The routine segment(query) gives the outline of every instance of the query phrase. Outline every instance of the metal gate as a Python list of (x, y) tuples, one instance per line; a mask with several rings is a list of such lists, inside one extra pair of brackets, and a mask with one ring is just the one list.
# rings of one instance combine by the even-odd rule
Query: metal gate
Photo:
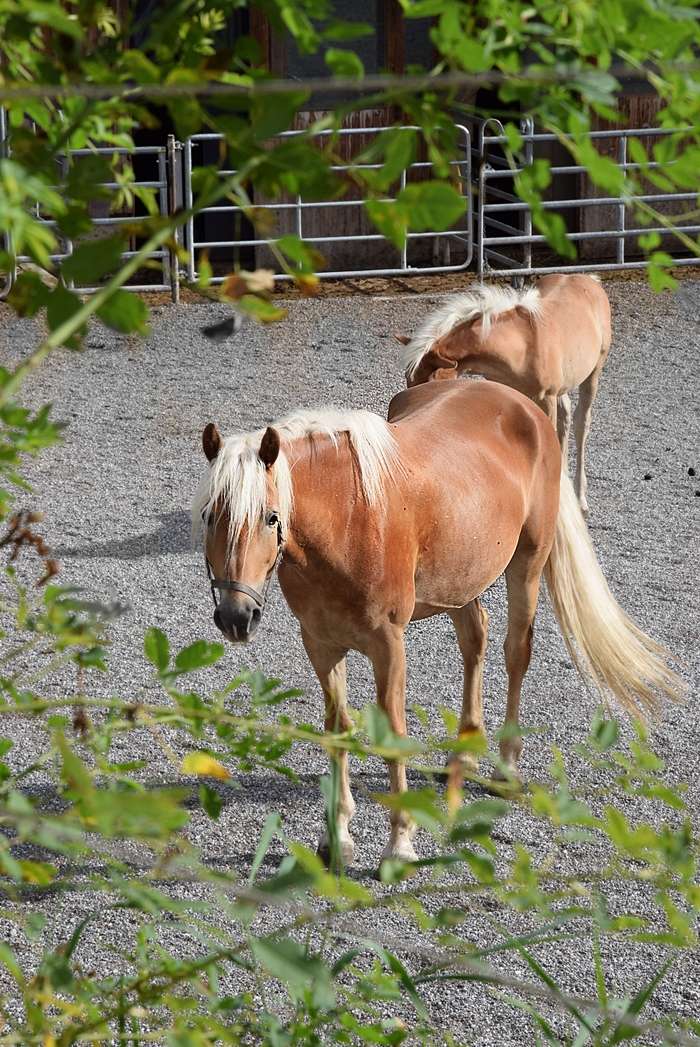
[[(341, 244), (363, 247), (371, 260), (365, 267), (339, 267), (319, 275), (332, 278), (421, 275), (465, 271), (474, 261), (480, 282), (492, 276), (523, 277), (554, 272), (582, 272), (646, 268), (647, 261), (634, 255), (634, 242), (641, 232), (670, 236), (665, 226), (635, 227), (627, 198), (605, 195), (593, 189), (585, 168), (571, 163), (551, 165), (551, 199), (543, 200), (543, 208), (573, 217), (569, 238), (580, 245), (582, 256), (575, 264), (538, 255), (546, 245), (545, 237), (533, 231), (531, 211), (513, 192), (513, 177), (522, 167), (511, 168), (503, 150), (506, 139), (501, 122), (473, 120), (470, 128), (458, 124), (459, 153), (451, 165), (451, 181), (460, 187), (467, 207), (458, 227), (442, 232), (408, 233), (408, 241), (394, 265), (375, 264), (387, 241), (362, 218), (365, 197), (305, 203), (300, 197), (275, 202), (261, 201), (285, 230), (320, 248)], [(193, 204), (192, 178), (209, 143), (222, 143), (222, 135), (198, 134), (181, 144), (169, 136), (168, 145), (137, 147), (133, 152), (107, 147), (96, 150), (101, 154), (148, 157), (152, 176), (135, 184), (156, 191), (160, 215), (167, 216)], [(183, 227), (188, 279), (196, 280), (198, 254), (205, 249), (225, 249), (231, 270), (236, 252), (247, 249), (263, 259), (267, 241), (253, 234), (228, 236), (219, 228), (202, 234), (193, 218)], [(628, 142), (633, 138), (652, 141), (677, 131), (646, 127), (590, 132), (589, 137), (625, 171), (639, 172), (639, 165), (628, 159)], [(179, 266), (166, 247), (149, 256), (163, 267), (160, 282), (126, 285), (141, 291), (170, 291), (176, 301)], [(666, 209), (695, 209), (697, 196), (694, 192), (665, 192), (652, 186), (639, 199)], [(525, 164), (560, 139), (555, 135), (535, 131), (531, 118), (521, 122)], [(214, 226), (243, 221), (243, 210), (227, 200), (200, 212)], [(354, 145), (387, 129), (383, 126), (319, 132), (319, 137), (336, 133), (346, 138), (345, 150), (351, 157)], [(97, 229), (134, 221), (130, 215), (99, 215), (92, 218)], [(0, 108), (0, 157), (9, 156), (6, 111)], [(677, 266), (700, 265), (700, 257), (679, 257), (677, 248), (664, 246)], [(319, 225), (345, 224), (366, 225), (355, 232), (318, 231)], [(60, 251), (50, 257), (59, 263), (74, 251), (74, 242), (63, 237)], [(409, 169), (415, 178), (430, 176), (431, 163), (420, 160)], [(689, 221), (681, 226), (687, 235), (700, 234), (700, 224)], [(0, 299), (8, 292), (15, 274), (8, 273), (0, 290)], [(331, 167), (341, 177), (349, 170), (350, 162)], [(403, 189), (412, 177), (404, 171), (398, 187)], [(422, 265), (414, 263), (416, 249), (422, 252)], [(0, 247), (12, 247), (0, 231)], [(92, 150), (76, 150), (70, 156), (88, 155)], [(213, 276), (212, 283), (220, 283), (225, 276)], [(300, 132), (285, 132), (278, 137), (290, 137)], [(123, 258), (134, 257), (135, 251), (125, 251)], [(19, 257), (18, 264), (30, 262), (27, 257)], [(222, 178), (235, 172), (220, 170)], [(291, 279), (282, 272), (276, 280)], [(57, 162), (67, 166), (67, 155)], [(82, 294), (96, 289), (80, 287)], [(366, 164), (376, 171), (380, 164)]]
[[(458, 227), (439, 233), (432, 231), (408, 234), (408, 242), (401, 252), (396, 265), (380, 266), (369, 264), (361, 268), (343, 268), (321, 272), (319, 276), (335, 278), (414, 275), (454, 272), (466, 269), (472, 261), (473, 251), (472, 178), (471, 173), (472, 152), (470, 133), (466, 127), (458, 125), (459, 156), (451, 162), (450, 180), (459, 187), (465, 199), (466, 210)], [(330, 224), (353, 213), (352, 221), (359, 226), (366, 198), (307, 202), (296, 196), (293, 200), (278, 202), (263, 201), (265, 208), (273, 212), (276, 222), (322, 251), (325, 245), (344, 244), (364, 245), (376, 249), (388, 241), (374, 229), (338, 235), (314, 232), (312, 222)], [(233, 260), (234, 253), (246, 248), (259, 252), (267, 242), (254, 236), (195, 235), (195, 220), (190, 219), (185, 229), (185, 245), (189, 255), (188, 278), (195, 280), (198, 253), (205, 249), (226, 248)], [(191, 208), (193, 201), (192, 180), (193, 170), (202, 163), (201, 152), (206, 143), (221, 143), (224, 137), (216, 134), (197, 134), (184, 142), (184, 168), (185, 208)], [(377, 136), (387, 127), (342, 128), (339, 132), (321, 131), (316, 138), (333, 134), (350, 139), (350, 150), (353, 137)], [(203, 209), (201, 215), (242, 220), (242, 209), (229, 202)], [(432, 245), (432, 265), (411, 265), (409, 259), (410, 247), (422, 242)], [(408, 169), (416, 175), (429, 174), (432, 164), (428, 161), (418, 161)], [(350, 164), (336, 164), (330, 170), (341, 175), (349, 169)], [(464, 257), (454, 264), (450, 264), (450, 256), (456, 247)], [(398, 187), (403, 190), (408, 180), (404, 170)], [(284, 273), (275, 275), (275, 280), (287, 280), (292, 278)], [(300, 132), (283, 132), (278, 138), (294, 136)], [(361, 167), (377, 170), (381, 164), (366, 164)], [(233, 170), (220, 170), (221, 177), (231, 176)], [(223, 276), (214, 276), (212, 283), (222, 282)]]
[[(147, 158), (150, 177), (143, 178), (132, 183), (136, 188), (154, 189), (160, 216), (167, 216), (173, 211), (171, 181), (168, 160), (168, 146), (139, 146), (131, 150), (109, 146), (92, 149), (71, 150), (69, 154), (58, 154), (57, 163), (61, 180), (65, 177), (70, 159), (98, 154), (109, 158), (114, 156)], [(149, 259), (160, 263), (162, 276), (158, 282), (125, 284), (125, 288), (140, 291), (173, 291), (171, 273), (175, 271), (174, 262), (166, 246), (149, 255)], [(105, 237), (122, 225), (135, 222), (132, 214), (121, 215), (92, 213), (93, 230), (87, 238), (100, 239), (100, 229)], [(72, 239), (57, 232), (59, 250), (49, 256), (53, 263), (61, 262), (71, 255), (77, 245)], [(0, 157), (7, 157), (11, 155), (5, 109), (0, 108)], [(0, 299), (8, 293), (19, 269), (25, 264), (31, 264), (31, 259), (24, 254), (16, 258), (17, 270), (4, 276), (4, 284), (0, 291)], [(56, 230), (58, 225), (54, 220), (43, 217), (38, 203), (33, 209), (34, 214), (50, 228)], [(9, 234), (0, 234), (0, 242), (5, 250), (11, 248)], [(122, 253), (122, 261), (136, 256), (136, 251), (128, 250)], [(79, 293), (94, 293), (98, 288), (80, 286)], [(106, 188), (119, 189), (118, 183), (104, 183)]]
[[(477, 274), (480, 281), (492, 276), (520, 277), (550, 273), (640, 269), (646, 267), (647, 261), (629, 257), (628, 245), (642, 233), (655, 232), (669, 236), (666, 226), (635, 226), (629, 219), (629, 200), (599, 193), (588, 180), (586, 168), (575, 164), (551, 165), (552, 199), (543, 201), (543, 208), (565, 214), (579, 210), (579, 229), (568, 232), (568, 238), (586, 248), (595, 243), (599, 258), (586, 262), (580, 260), (572, 264), (563, 259), (552, 264), (533, 259), (533, 248), (546, 246), (545, 237), (533, 232), (531, 210), (512, 190), (513, 177), (522, 167), (510, 168), (502, 148), (506, 141), (503, 126), (498, 120), (478, 121), (474, 161), (477, 183), (477, 204), (475, 209)], [(672, 130), (644, 127), (589, 132), (588, 137), (604, 151), (608, 142), (612, 149), (615, 162), (626, 172), (640, 171), (640, 165), (628, 159), (628, 143), (631, 138), (651, 140), (678, 133)], [(525, 163), (533, 162), (538, 147), (561, 141), (557, 135), (535, 132), (532, 119), (528, 118), (521, 123)], [(693, 211), (697, 203), (697, 192), (668, 193), (649, 185), (650, 191), (637, 198), (667, 208), (685, 204)], [(674, 266), (700, 265), (699, 257), (674, 257)], [(698, 234), (700, 224), (689, 223), (680, 226), (685, 234)], [(576, 191), (572, 194), (565, 191), (565, 178), (571, 186), (572, 178), (576, 180)], [(650, 163), (650, 169), (659, 168), (659, 163)], [(673, 256), (673, 244), (665, 250)], [(606, 254), (613, 256), (606, 262)]]

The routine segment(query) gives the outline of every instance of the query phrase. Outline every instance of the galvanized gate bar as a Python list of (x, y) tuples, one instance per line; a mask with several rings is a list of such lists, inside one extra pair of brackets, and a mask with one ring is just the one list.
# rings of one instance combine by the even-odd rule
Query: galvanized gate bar
[[(559, 272), (587, 272), (646, 268), (647, 260), (630, 260), (626, 257), (625, 244), (643, 233), (655, 232), (664, 235), (671, 235), (667, 227), (657, 225), (630, 229), (626, 227), (627, 208), (633, 203), (631, 198), (620, 196), (575, 197), (543, 201), (543, 209), (560, 213), (568, 209), (611, 208), (615, 216), (612, 228), (567, 233), (570, 241), (615, 241), (615, 262), (569, 263), (564, 260), (552, 266), (532, 265), (532, 247), (546, 244), (545, 236), (532, 233), (532, 216), (528, 205), (499, 182), (511, 179), (522, 167), (511, 169), (506, 158), (497, 151), (506, 141), (503, 125), (495, 120), (474, 121), (478, 129), (475, 160), (478, 165), (478, 201), (476, 210), (477, 272), (480, 282), (490, 275), (517, 277)], [(618, 139), (617, 165), (624, 171), (641, 171), (641, 164), (627, 160), (627, 143), (630, 138), (659, 138), (679, 132), (660, 128), (622, 128), (617, 130), (593, 131), (586, 136), (592, 140)], [(520, 123), (526, 163), (532, 162), (536, 144), (561, 141), (555, 133), (535, 132), (532, 120), (528, 118)], [(640, 194), (636, 199), (648, 203), (688, 203), (694, 210), (697, 200), (697, 192), (666, 192)], [(553, 185), (558, 176), (587, 174), (582, 165), (566, 164), (550, 166)], [(674, 266), (700, 265), (699, 257), (674, 258)], [(687, 235), (700, 233), (700, 224), (690, 223), (679, 227)], [(521, 260), (505, 253), (503, 248), (521, 248)], [(663, 166), (654, 160), (648, 167), (653, 170)]]
[[(373, 268), (320, 272), (321, 277), (330, 278), (433, 274), (464, 270), (469, 266), (473, 255), (473, 224), (471, 182), (471, 140), (468, 128), (457, 124), (460, 137), (460, 157), (450, 164), (455, 171), (467, 204), (463, 229), (436, 232), (408, 233), (407, 242), (400, 254), (400, 266), (391, 268)], [(325, 210), (363, 208), (366, 200), (341, 200), (317, 202), (302, 201), (298, 195), (293, 202), (269, 203), (264, 206), (276, 212), (292, 212), (295, 216), (295, 231), (300, 238), (309, 244), (358, 243), (387, 242), (380, 233), (334, 235), (310, 235), (304, 233), (304, 215)], [(436, 246), (442, 241), (448, 251), (450, 241), (456, 241), (466, 246), (466, 258), (460, 264), (413, 267), (408, 264), (407, 252), (408, 242), (431, 239)], [(222, 247), (235, 249), (245, 247), (263, 247), (268, 241), (256, 238), (218, 239), (196, 240), (194, 219), (190, 219), (186, 228), (186, 246), (189, 254), (188, 276), (191, 281), (196, 279), (196, 252), (207, 248)], [(194, 165), (193, 150), (199, 143), (210, 141), (223, 141), (223, 136), (216, 134), (200, 134), (190, 137), (184, 144), (185, 207), (190, 208), (193, 203), (192, 178)], [(326, 130), (319, 132), (315, 138), (337, 134), (350, 136), (380, 134), (387, 127), (344, 128), (337, 132)], [(215, 205), (202, 210), (199, 214), (244, 214), (243, 209), (232, 203)], [(421, 161), (410, 166), (412, 171), (432, 168), (432, 163)], [(340, 164), (330, 167), (335, 173), (350, 170), (350, 165)], [(276, 136), (280, 138), (299, 136), (299, 131), (288, 131)], [(293, 279), (287, 273), (275, 274), (275, 280)], [(407, 180), (405, 170), (400, 179), (400, 189), (405, 187)], [(226, 169), (219, 172), (222, 177), (234, 174), (233, 170)], [(213, 277), (211, 283), (221, 283), (225, 277)], [(380, 168), (380, 164), (361, 165), (376, 170)], [(421, 130), (410, 126), (410, 130)]]
[[(168, 186), (168, 175), (165, 146), (139, 146), (131, 150), (121, 147), (101, 147), (94, 149), (85, 148), (70, 151), (70, 156), (76, 158), (97, 154), (105, 156), (154, 156), (156, 163), (156, 178), (138, 180), (133, 183), (137, 188), (150, 188), (158, 191), (159, 214), (166, 217), (169, 213)], [(141, 284), (124, 284), (125, 288), (140, 291), (162, 291), (171, 289), (171, 259), (169, 249), (165, 247), (150, 254), (149, 259), (159, 261), (162, 266), (162, 278), (159, 283)], [(92, 218), (94, 228), (117, 226), (134, 222), (134, 217), (129, 215), (116, 215), (103, 218)], [(0, 156), (6, 157), (10, 154), (6, 111), (0, 107)], [(60, 234), (65, 250), (52, 253), (49, 257), (54, 262), (61, 262), (71, 255), (76, 245), (73, 240)], [(0, 292), (0, 297), (6, 296), (16, 275), (16, 271), (6, 275), (5, 285)], [(40, 207), (35, 205), (35, 216), (42, 220), (48, 228), (57, 229), (56, 220), (42, 218)], [(68, 154), (59, 154), (57, 160), (64, 174), (68, 163)], [(29, 256), (21, 255), (16, 258), (17, 265), (31, 263)], [(99, 287), (80, 287), (78, 292), (86, 294), (94, 293)], [(121, 256), (124, 260), (134, 257), (139, 252), (125, 251)], [(106, 188), (119, 189), (118, 182), (103, 183)], [(5, 251), (10, 247), (9, 236), (3, 236)]]
[[(7, 155), (7, 111), (2, 107), (0, 107), (0, 159), (5, 159)], [(4, 298), (10, 291), (14, 278), (14, 272), (5, 272), (4, 277), (3, 285), (0, 289), (0, 299)], [(11, 246), (9, 242), (9, 236), (0, 229), (0, 246), (4, 251), (9, 252)]]

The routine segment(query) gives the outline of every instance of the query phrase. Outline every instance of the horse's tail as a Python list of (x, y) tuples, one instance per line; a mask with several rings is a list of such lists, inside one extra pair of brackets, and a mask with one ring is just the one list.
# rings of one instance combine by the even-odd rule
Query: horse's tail
[(677, 661), (666, 649), (650, 638), (634, 624), (621, 608), (610, 591), (599, 565), (570, 479), (562, 473), (559, 512), (553, 546), (544, 569), (544, 576), (555, 615), (574, 662), (584, 678), (588, 675), (607, 703), (610, 692), (631, 715), (646, 719), (648, 714), (656, 715), (664, 700), (680, 701), (688, 687), (668, 666), (668, 660)]

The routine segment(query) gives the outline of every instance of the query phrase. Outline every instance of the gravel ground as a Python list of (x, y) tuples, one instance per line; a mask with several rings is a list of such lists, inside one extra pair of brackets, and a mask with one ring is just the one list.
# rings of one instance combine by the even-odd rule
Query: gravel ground
[[(109, 678), (95, 674), (88, 683), (93, 694), (155, 697), (142, 646), (143, 631), (153, 624), (166, 631), (175, 649), (201, 637), (217, 640), (202, 555), (190, 549), (188, 505), (204, 466), (199, 434), (210, 419), (225, 433), (258, 428), (294, 407), (368, 408), (384, 415), (390, 399), (402, 386), (394, 331), (411, 331), (440, 300), (439, 295), (289, 301), (289, 319), (268, 329), (247, 325), (237, 337), (217, 346), (201, 336), (201, 328), (227, 316), (226, 307), (210, 304), (155, 307), (152, 336), (142, 343), (94, 325), (82, 355), (59, 350), (26, 385), (25, 400), (30, 407), (53, 401), (56, 416), (70, 422), (64, 446), (50, 449), (28, 470), (36, 494), (26, 502), (47, 513), (43, 531), (61, 561), (63, 579), (76, 581), (93, 597), (128, 601), (131, 611), (114, 625)], [(699, 323), (700, 282), (685, 279), (682, 296), (655, 296), (643, 282), (610, 282), (614, 338), (594, 409), (587, 452), (591, 534), (611, 589), (640, 625), (686, 663), (693, 690), (686, 705), (670, 709), (653, 732), (654, 749), (666, 762), (670, 781), (685, 782), (696, 823), (700, 823), (700, 786), (698, 780), (698, 577), (700, 517), (700, 475)], [(247, 874), (266, 816), (277, 809), (289, 837), (314, 847), (323, 820), (317, 777), (327, 769), (315, 751), (295, 755), (299, 784), (261, 772), (240, 775), (242, 790), (227, 789), (221, 818), (215, 825), (194, 809), (190, 837), (206, 858)], [(522, 724), (543, 728), (526, 742), (520, 766), (526, 780), (547, 781), (552, 744), (569, 753), (574, 743), (583, 741), (596, 703), (581, 684), (547, 607), (538, 614), (534, 655), (523, 691)], [(309, 692), (284, 710), (299, 721), (322, 723), (321, 692), (306, 660), (295, 621), (275, 587), (258, 638), (246, 649), (229, 648), (223, 662), (202, 674), (200, 686), (221, 686), (243, 663)], [(449, 618), (440, 617), (408, 627), (408, 701), (428, 710), (431, 729), (439, 733), (441, 704), (460, 709), (461, 663)], [(460, 1041), (501, 1047), (533, 1041), (530, 1018), (483, 989), (460, 985), (427, 996), (432, 1013)], [(386, 818), (367, 794), (388, 787), (383, 766), (372, 762), (353, 768), (358, 809), (353, 823), (359, 881), (368, 885), (388, 832)], [(498, 581), (483, 598), (492, 619), (484, 687), (486, 726), (492, 732), (503, 722), (506, 683), (501, 647), (505, 633), (505, 590)], [(650, 1017), (678, 1010), (700, 1013), (700, 959), (689, 951), (655, 994)], [(638, 987), (659, 954), (619, 942), (605, 946), (615, 991), (621, 995)], [(578, 992), (592, 988), (577, 944), (543, 949), (541, 956), (560, 983)], [(37, 344), (39, 325), (5, 315), (0, 331), (0, 363), (11, 368)], [(515, 808), (498, 829), (503, 843), (517, 839), (545, 855), (541, 831)], [(360, 707), (374, 696), (370, 665), (352, 652), (347, 660), (350, 705)], [(41, 742), (33, 726), (14, 723), (17, 762), (35, 753)], [(124, 934), (128, 917), (111, 917), (117, 923), (94, 932), (92, 965), (109, 963), (98, 942)], [(155, 744), (148, 751), (150, 782), (173, 781), (173, 768)], [(80, 901), (65, 898), (54, 933), (65, 936), (80, 913)], [(379, 931), (399, 941), (407, 932), (399, 917), (387, 915)], [(55, 695), (76, 686), (68, 672), (46, 684)], [(645, 911), (646, 897), (620, 894), (618, 905)], [(472, 941), (490, 933), (477, 918), (466, 926)], [(432, 853), (432, 841), (422, 832), (414, 841), (419, 855)], [(570, 764), (574, 782), (585, 772), (574, 754)], [(118, 758), (131, 759), (133, 742), (125, 739)], [(420, 737), (420, 722), (412, 714), (409, 729)], [(272, 847), (269, 872), (283, 852)]]

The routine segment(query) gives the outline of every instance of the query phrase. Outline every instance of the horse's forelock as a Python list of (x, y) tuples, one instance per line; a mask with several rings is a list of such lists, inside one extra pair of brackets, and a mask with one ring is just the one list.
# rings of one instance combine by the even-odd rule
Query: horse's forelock
[[(267, 489), (266, 468), (258, 453), (265, 430), (255, 433), (228, 437), (223, 441), (219, 454), (210, 464), (195, 495), (192, 511), (192, 540), (197, 541), (203, 522), (214, 512), (217, 519), (228, 515), (229, 544), (233, 546), (237, 542), (244, 527), (254, 525), (264, 518), (267, 505)], [(279, 495), (279, 509), (283, 530), (287, 528), (291, 511), (291, 483), (287, 458), (282, 449), (271, 470)]]

